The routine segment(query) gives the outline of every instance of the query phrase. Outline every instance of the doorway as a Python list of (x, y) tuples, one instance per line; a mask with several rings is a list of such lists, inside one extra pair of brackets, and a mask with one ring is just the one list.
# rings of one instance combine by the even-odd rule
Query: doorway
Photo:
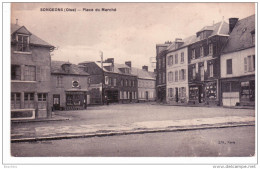
[(56, 110), (60, 110), (60, 95), (56, 94), (54, 95), (53, 96), (53, 109)]
[(175, 97), (176, 102), (178, 102), (178, 88), (176, 86), (175, 90), (176, 90), (175, 94), (176, 92)]

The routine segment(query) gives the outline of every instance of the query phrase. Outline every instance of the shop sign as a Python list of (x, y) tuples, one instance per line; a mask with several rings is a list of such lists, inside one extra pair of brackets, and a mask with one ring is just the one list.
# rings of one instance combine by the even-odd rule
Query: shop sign
[(72, 81), (72, 87), (75, 88), (79, 87), (79, 82), (77, 81)]

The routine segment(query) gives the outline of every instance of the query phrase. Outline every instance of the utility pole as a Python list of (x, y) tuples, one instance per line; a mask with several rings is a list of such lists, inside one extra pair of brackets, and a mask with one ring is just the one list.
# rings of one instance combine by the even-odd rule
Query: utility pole
[(101, 103), (104, 104), (104, 87), (103, 89), (105, 79), (104, 75), (103, 64), (103, 53), (104, 52), (100, 51), (101, 63), (102, 75), (102, 79), (101, 94)]

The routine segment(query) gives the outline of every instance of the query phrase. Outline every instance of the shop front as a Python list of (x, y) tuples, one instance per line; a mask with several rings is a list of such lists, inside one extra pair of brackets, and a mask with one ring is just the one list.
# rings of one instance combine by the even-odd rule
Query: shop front
[(86, 109), (87, 107), (87, 91), (81, 90), (82, 89), (78, 89), (76, 90), (69, 90), (65, 91), (66, 99), (66, 110), (79, 110)]
[(245, 77), (239, 77), (235, 78), (223, 79), (221, 81), (221, 86), (222, 92), (221, 90), (222, 98), (222, 105), (225, 106), (231, 107), (234, 106), (254, 106), (255, 104), (255, 77), (253, 76), (247, 76)]
[(204, 85), (202, 84), (193, 84), (189, 85), (189, 104), (194, 104), (205, 103), (204, 87)]

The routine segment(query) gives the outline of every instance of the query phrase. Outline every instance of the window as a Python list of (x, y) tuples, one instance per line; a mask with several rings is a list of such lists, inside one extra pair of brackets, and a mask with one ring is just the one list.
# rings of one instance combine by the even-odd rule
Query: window
[(46, 101), (47, 95), (46, 93), (39, 93), (38, 96), (38, 101)]
[(117, 80), (115, 77), (113, 80), (113, 86), (116, 86)]
[(124, 80), (121, 80), (121, 86), (124, 86)]
[(185, 80), (186, 76), (185, 78), (186, 75), (184, 74), (186, 73), (185, 69), (181, 69), (179, 72), (179, 77), (180, 75), (179, 80)]
[(232, 74), (232, 59), (227, 59), (226, 61), (226, 65), (227, 67), (226, 66), (227, 72), (227, 74)]
[(213, 77), (213, 64), (210, 64), (209, 67), (209, 76), (212, 77)]
[(204, 66), (201, 66), (200, 69), (201, 81), (204, 81)]
[(105, 76), (105, 84), (108, 85), (109, 83), (109, 77), (107, 76)]
[(184, 63), (184, 52), (182, 52), (181, 55), (181, 63)]
[(161, 68), (161, 59), (158, 60), (158, 66), (160, 70)]
[(173, 97), (173, 89), (172, 88), (168, 88), (168, 97)]
[(196, 79), (196, 69), (195, 65), (192, 69), (192, 75), (193, 79)]
[(175, 71), (175, 82), (178, 82), (178, 71)]
[(168, 81), (171, 82), (173, 81), (173, 72), (168, 72)]
[(166, 58), (164, 57), (162, 60), (162, 67), (165, 67), (166, 62)]
[(178, 54), (176, 54), (175, 57), (175, 64), (178, 64)]
[(212, 55), (213, 53), (213, 44), (209, 44), (209, 55)]
[(204, 49), (202, 45), (200, 48), (200, 57), (203, 57), (204, 55)]
[(165, 80), (166, 76), (165, 78), (166, 74), (167, 73), (163, 72), (163, 80), (162, 78), (163, 82), (161, 83), (165, 83)]
[(168, 58), (168, 64), (169, 66), (173, 65), (173, 56), (171, 54)]
[(158, 84), (161, 84), (161, 74), (159, 72), (158, 79)]
[(112, 85), (112, 79), (113, 78), (109, 77), (109, 85)]
[(27, 81), (36, 81), (36, 67), (34, 66), (29, 66), (25, 65), (24, 68), (24, 80)]
[(21, 80), (21, 67), (18, 65), (11, 65), (11, 80)]
[(61, 76), (57, 76), (57, 82), (56, 87), (61, 88), (63, 87), (63, 77)]
[(11, 108), (14, 109), (19, 109), (21, 105), (21, 97), (20, 93), (11, 93)]
[(192, 59), (195, 59), (195, 49), (192, 49)]
[(185, 87), (181, 87), (180, 89), (179, 87), (180, 97), (185, 98), (186, 96), (186, 88)]
[(244, 71), (247, 72), (251, 72), (255, 70), (255, 55), (251, 55), (244, 58)]
[(28, 52), (29, 50), (29, 36), (27, 35), (17, 35), (17, 51), (24, 52)]
[(24, 108), (34, 108), (34, 93), (24, 93)]
[(255, 33), (253, 33), (252, 36), (252, 44), (255, 45)]
[(128, 80), (125, 80), (125, 86), (128, 86)]
[(133, 86), (134, 88), (135, 86), (135, 82), (134, 80), (132, 84)]

